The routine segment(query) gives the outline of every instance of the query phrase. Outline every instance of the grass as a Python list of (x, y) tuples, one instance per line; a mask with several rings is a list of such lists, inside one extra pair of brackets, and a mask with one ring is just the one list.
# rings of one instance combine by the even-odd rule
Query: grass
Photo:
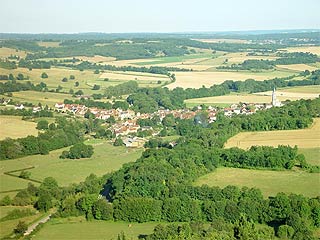
[[(14, 229), (17, 225), (19, 221), (23, 221), (28, 224), (30, 224), (42, 216), (42, 214), (38, 212), (38, 213), (34, 215), (21, 218), (7, 221), (1, 222), (0, 233), (0, 238), (2, 239), (6, 236), (10, 235), (13, 231)], [(30, 206), (26, 207), (20, 207), (14, 206), (5, 207), (1, 206), (0, 209), (1, 215), (5, 216), (6, 213), (14, 209), (20, 209), (31, 208)]]
[(212, 172), (201, 177), (195, 182), (195, 185), (199, 186), (203, 185), (224, 187), (230, 185), (234, 185), (240, 187), (244, 186), (253, 188), (259, 188), (265, 197), (276, 195), (279, 192), (301, 194), (310, 197), (315, 197), (319, 195), (320, 173), (310, 173), (303, 171), (295, 171), (291, 170), (285, 171), (256, 170), (249, 169), (229, 168), (217, 168), (216, 171)]
[[(70, 99), (74, 98), (69, 94), (59, 93), (46, 92), (28, 91), (22, 91), (18, 92), (13, 92), (13, 97), (9, 97), (11, 98), (15, 101), (32, 103), (37, 105), (40, 101), (42, 105), (48, 105), (48, 106), (52, 107), (58, 102), (63, 102), (65, 98), (66, 99)], [(8, 97), (1, 95), (0, 96), (1, 97), (3, 97), (8, 98)]]
[[(29, 181), (22, 179), (6, 175), (3, 173), (5, 172), (34, 166), (34, 168), (26, 171), (31, 172), (31, 178), (37, 180), (41, 181), (46, 177), (50, 176), (55, 178), (60, 185), (66, 186), (72, 183), (78, 183), (83, 180), (92, 173), (100, 176), (118, 169), (125, 163), (134, 161), (141, 156), (142, 150), (140, 149), (128, 149), (124, 147), (114, 147), (108, 142), (100, 140), (101, 141), (90, 142), (94, 147), (94, 153), (91, 158), (74, 160), (68, 159), (60, 159), (59, 157), (66, 148), (53, 151), (48, 155), (37, 155), (29, 156), (12, 160), (0, 161), (0, 179), (1, 185), (0, 192), (26, 188)], [(20, 172), (14, 173), (18, 176)], [(3, 193), (2, 197), (8, 194)]]
[(53, 240), (68, 239), (88, 240), (93, 239), (112, 239), (116, 240), (118, 235), (123, 231), (128, 239), (138, 239), (138, 236), (141, 235), (151, 234), (154, 228), (158, 223), (133, 223), (130, 227), (128, 223), (118, 222), (94, 221), (89, 221), (89, 222), (82, 218), (73, 218), (69, 219), (53, 219), (40, 230), (32, 239), (36, 240), (47, 239)]
[(288, 65), (277, 65), (278, 68), (283, 69), (287, 69), (299, 72), (307, 70), (312, 71), (316, 70), (319, 68), (310, 65), (304, 64), (292, 64)]
[(293, 130), (269, 131), (253, 132), (244, 132), (240, 133), (233, 137), (229, 139), (225, 145), (226, 148), (237, 147), (247, 149), (254, 145), (263, 146), (270, 146), (287, 145), (294, 146), (296, 145), (300, 148), (320, 148), (320, 118), (314, 119), (314, 120), (313, 125), (309, 128), (305, 129)]
[(288, 92), (301, 93), (305, 93), (320, 94), (320, 85), (314, 85), (310, 86), (301, 86), (286, 88), (281, 89), (282, 92)]
[(285, 50), (289, 52), (309, 52), (315, 54), (320, 55), (320, 46), (303, 46), (301, 47), (292, 47), (284, 49)]
[(14, 55), (24, 58), (26, 56), (27, 52), (23, 51), (10, 48), (2, 47), (0, 47), (0, 58), (6, 58), (10, 56), (10, 55)]
[(2, 116), (4, 115), (0, 116), (0, 140), (2, 140), (8, 137), (13, 138), (25, 137), (29, 135), (33, 135), (36, 136), (38, 135), (38, 131), (36, 128), (36, 123), (22, 120), (22, 116)]
[(58, 41), (54, 42), (50, 41), (48, 42), (44, 41), (41, 41), (37, 42), (38, 45), (44, 47), (48, 47), (46, 48), (51, 47), (60, 47), (60, 45), (58, 45), (62, 42)]
[(299, 148), (298, 151), (298, 153), (303, 154), (305, 156), (307, 163), (311, 164), (312, 165), (316, 165), (320, 166), (320, 148)]

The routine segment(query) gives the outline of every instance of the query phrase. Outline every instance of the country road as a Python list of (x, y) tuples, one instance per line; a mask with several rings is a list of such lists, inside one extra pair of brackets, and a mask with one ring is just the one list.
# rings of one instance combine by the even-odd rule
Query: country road
[(32, 232), (39, 224), (46, 223), (48, 221), (49, 221), (50, 218), (52, 214), (51, 212), (49, 215), (39, 220), (30, 226), (29, 226), (27, 230), (24, 234), (24, 236), (26, 236), (32, 233)]

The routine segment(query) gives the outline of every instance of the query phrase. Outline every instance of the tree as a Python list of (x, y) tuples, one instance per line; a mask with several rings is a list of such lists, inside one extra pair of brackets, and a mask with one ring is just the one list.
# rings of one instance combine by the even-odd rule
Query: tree
[(41, 78), (45, 79), (43, 78), (48, 78), (48, 77), (47, 73), (43, 72), (41, 75)]
[(99, 90), (100, 89), (100, 85), (97, 85), (95, 83), (92, 89), (93, 90)]
[(84, 94), (85, 93), (81, 90), (79, 90), (75, 92), (75, 95), (80, 95), (80, 96)]
[(75, 76), (74, 75), (70, 75), (69, 79), (72, 80), (76, 79), (75, 78)]
[(115, 146), (123, 146), (124, 144), (124, 143), (121, 138), (117, 137), (119, 138), (116, 138), (113, 144)]
[(15, 233), (19, 235), (23, 235), (22, 234), (27, 231), (28, 227), (26, 223), (23, 221), (19, 221), (19, 222), (14, 230), (14, 234)]
[(19, 178), (28, 179), (30, 179), (31, 173), (31, 172), (26, 171), (22, 171), (19, 176)]
[(20, 72), (17, 76), (17, 80), (24, 80), (24, 75), (21, 73)]
[(94, 74), (99, 74), (100, 72), (97, 68), (94, 72)]
[(61, 158), (79, 159), (82, 158), (90, 158), (93, 154), (93, 148), (91, 145), (87, 145), (83, 143), (78, 143), (71, 147), (69, 151), (64, 151), (60, 157)]
[(62, 80), (62, 82), (68, 82), (68, 80), (65, 76)]
[(37, 127), (35, 127), (39, 130), (44, 130), (48, 129), (48, 124), (49, 124), (47, 120), (41, 120), (37, 123)]
[(13, 74), (10, 73), (9, 76), (9, 80), (14, 80), (16, 78), (14, 78)]
[(77, 87), (79, 86), (79, 82), (75, 82), (74, 86)]

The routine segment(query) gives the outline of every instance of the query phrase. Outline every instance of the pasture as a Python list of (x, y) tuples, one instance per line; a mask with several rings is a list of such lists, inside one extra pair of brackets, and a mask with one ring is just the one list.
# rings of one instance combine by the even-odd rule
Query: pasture
[(291, 64), (289, 65), (277, 65), (278, 70), (279, 69), (290, 70), (299, 72), (307, 70), (312, 71), (319, 69), (319, 68), (316, 67), (311, 65), (303, 64)]
[(13, 138), (25, 137), (29, 135), (33, 135), (36, 136), (38, 135), (38, 131), (36, 128), (36, 123), (22, 120), (22, 116), (7, 116), (1, 115), (0, 118), (0, 140), (2, 140), (8, 137)]
[(299, 148), (298, 151), (299, 154), (303, 154), (305, 157), (308, 164), (312, 165), (316, 165), (320, 166), (320, 148)]
[(49, 239), (53, 240), (70, 239), (88, 240), (92, 239), (101, 239), (116, 240), (119, 234), (122, 232), (130, 239), (138, 239), (139, 235), (151, 234), (155, 226), (160, 223), (132, 223), (129, 227), (129, 223), (119, 222), (95, 221), (87, 221), (83, 218), (71, 218), (69, 219), (53, 219), (40, 230), (32, 239), (36, 240)]
[(296, 145), (300, 148), (320, 148), (320, 118), (316, 118), (318, 119), (314, 119), (314, 122), (311, 127), (306, 129), (292, 130), (271, 131), (251, 132), (242, 132), (229, 139), (228, 140), (225, 145), (225, 148), (238, 147), (243, 149), (247, 149), (253, 146), (270, 146), (287, 145), (294, 146)]
[(303, 86), (293, 87), (285, 88), (281, 89), (281, 92), (286, 92), (303, 93), (320, 94), (320, 85), (314, 85), (310, 86)]
[[(69, 149), (67, 148), (52, 151), (47, 155), (34, 155), (16, 159), (4, 161), (0, 161), (0, 192), (9, 191), (17, 192), (14, 190), (25, 188), (29, 181), (16, 177), (5, 175), (5, 172), (17, 170), (25, 168), (35, 167), (26, 171), (31, 172), (31, 178), (40, 181), (49, 176), (54, 177), (61, 186), (66, 186), (72, 183), (78, 183), (85, 180), (86, 177), (93, 173), (100, 176), (118, 169), (125, 163), (134, 161), (141, 156), (142, 150), (140, 149), (128, 149), (124, 147), (115, 147), (108, 142), (100, 140), (95, 141), (86, 141), (94, 146), (94, 155), (90, 158), (73, 160), (71, 159), (60, 159), (59, 157), (63, 151)], [(18, 171), (13, 174), (19, 176), (20, 172)], [(7, 193), (1, 193), (1, 197), (7, 195)]]
[(279, 192), (301, 194), (305, 196), (312, 197), (319, 196), (320, 192), (319, 188), (320, 180), (320, 173), (310, 173), (303, 171), (296, 171), (290, 170), (282, 171), (260, 170), (233, 168), (227, 168), (221, 167), (212, 172), (201, 177), (196, 180), (195, 185), (199, 186), (203, 185), (223, 187), (230, 185), (241, 187), (259, 188), (265, 197), (274, 196)]
[[(284, 88), (283, 92), (282, 90), (278, 90), (276, 91), (277, 99), (279, 99), (281, 101), (290, 100), (292, 101), (302, 99), (314, 99), (320, 96), (320, 92), (316, 93), (304, 92), (298, 92), (298, 90), (297, 88), (294, 92), (294, 89), (287, 91)], [(268, 96), (271, 100), (272, 92), (273, 91), (266, 91), (268, 92), (263, 92), (253, 93), (253, 95), (260, 96)], [(318, 86), (314, 88), (319, 88)]]

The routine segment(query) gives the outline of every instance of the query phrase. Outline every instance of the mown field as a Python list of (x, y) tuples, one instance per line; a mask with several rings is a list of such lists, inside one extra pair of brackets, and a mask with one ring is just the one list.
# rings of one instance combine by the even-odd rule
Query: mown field
[(68, 239), (91, 240), (99, 239), (118, 240), (118, 235), (122, 232), (130, 239), (138, 239), (138, 236), (141, 235), (151, 234), (154, 228), (158, 223), (132, 223), (130, 226), (129, 223), (114, 222), (98, 221), (87, 221), (83, 218), (73, 218), (69, 219), (54, 219), (44, 226), (44, 227), (40, 232), (36, 233), (32, 239), (37, 240), (43, 240), (47, 239), (54, 240)]
[(300, 148), (299, 150), (298, 148), (298, 153), (300, 153), (304, 155), (306, 159), (307, 162), (312, 165), (320, 165), (320, 148)]
[[(140, 149), (128, 149), (124, 147), (115, 147), (108, 142), (95, 140), (94, 142), (88, 142), (94, 146), (94, 154), (91, 158), (74, 160), (68, 159), (60, 159), (59, 157), (66, 148), (53, 151), (48, 155), (35, 155), (11, 160), (1, 161), (0, 164), (0, 198), (8, 194), (3, 191), (12, 191), (11, 196), (15, 194), (17, 189), (22, 189), (26, 187), (29, 181), (16, 177), (9, 176), (4, 174), (6, 172), (26, 168), (35, 167), (27, 170), (31, 173), (31, 179), (42, 181), (46, 177), (50, 176), (55, 178), (60, 185), (66, 186), (72, 183), (78, 183), (83, 180), (92, 173), (100, 176), (118, 169), (125, 163), (134, 161), (140, 157), (142, 150)], [(20, 171), (13, 173), (19, 177)]]
[(6, 58), (12, 55), (14, 55), (24, 58), (26, 56), (27, 52), (25, 51), (18, 50), (10, 48), (2, 47), (0, 47), (0, 58)]
[(228, 140), (225, 145), (226, 148), (237, 147), (247, 149), (254, 145), (261, 146), (270, 146), (287, 145), (294, 146), (296, 145), (300, 148), (320, 148), (320, 118), (315, 119), (313, 124), (310, 128), (298, 130), (292, 130), (272, 131), (250, 132), (244, 132), (240, 133), (233, 137)]
[(23, 117), (19, 116), (2, 116), (4, 115), (0, 116), (0, 140), (2, 140), (8, 137), (13, 138), (25, 137), (29, 135), (33, 135), (36, 136), (38, 135), (38, 131), (36, 128), (36, 123), (22, 120), (21, 118)]
[(195, 185), (199, 186), (203, 185), (224, 187), (230, 185), (260, 188), (265, 197), (276, 195), (279, 192), (302, 194), (309, 197), (319, 196), (320, 192), (319, 186), (320, 182), (320, 173), (310, 173), (303, 171), (295, 171), (291, 170), (285, 171), (256, 170), (249, 169), (229, 168), (217, 168), (215, 171), (201, 177), (195, 182)]

